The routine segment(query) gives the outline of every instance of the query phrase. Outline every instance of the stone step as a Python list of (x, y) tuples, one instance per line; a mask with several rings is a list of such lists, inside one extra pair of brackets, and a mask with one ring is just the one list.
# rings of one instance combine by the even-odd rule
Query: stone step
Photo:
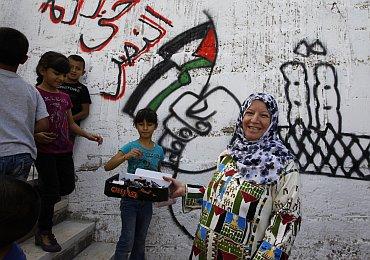
[(68, 199), (67, 197), (65, 198), (61, 198), (63, 199), (59, 202), (55, 204), (54, 208), (54, 212), (53, 221), (54, 225), (56, 225), (67, 219), (68, 215)]
[[(54, 225), (56, 225), (60, 223), (68, 217), (68, 199), (66, 198), (64, 199), (63, 199), (55, 205), (54, 212), (53, 221)], [(25, 241), (34, 235), (37, 228), (37, 223), (34, 227), (28, 234), (17, 241), (19, 243)]]
[(114, 243), (94, 242), (96, 243), (93, 243), (78, 255), (73, 259), (75, 260), (113, 260), (116, 244)]
[(64, 260), (68, 260), (72, 259), (88, 246), (92, 243), (94, 236), (95, 224), (94, 222), (78, 220), (66, 220), (53, 227), (53, 232), (62, 248), (61, 252), (54, 253), (44, 252), (41, 247), (35, 246), (33, 237), (20, 244), (21, 248), (22, 248), (26, 255), (28, 260), (46, 260), (53, 259)]

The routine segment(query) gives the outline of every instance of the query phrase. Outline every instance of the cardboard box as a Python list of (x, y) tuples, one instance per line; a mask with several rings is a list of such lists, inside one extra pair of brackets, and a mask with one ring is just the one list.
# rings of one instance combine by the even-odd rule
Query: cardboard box
[(164, 173), (153, 171), (141, 169), (138, 168), (135, 172), (135, 174), (125, 173), (117, 174), (107, 179), (105, 183), (105, 187), (104, 194), (110, 197), (122, 198), (123, 197), (129, 197), (134, 199), (151, 201), (156, 202), (160, 202), (169, 200), (169, 191), (168, 187), (170, 183), (163, 180), (162, 176), (172, 177), (172, 175)]

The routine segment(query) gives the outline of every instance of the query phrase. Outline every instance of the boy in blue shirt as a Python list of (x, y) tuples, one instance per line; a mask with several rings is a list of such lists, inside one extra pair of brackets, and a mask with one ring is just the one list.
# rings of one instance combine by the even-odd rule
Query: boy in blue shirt
[[(137, 130), (139, 135), (139, 139), (130, 142), (119, 149), (118, 153), (111, 158), (103, 168), (107, 171), (113, 170), (125, 161), (128, 161), (128, 173), (135, 173), (136, 168), (140, 168), (155, 171), (160, 171), (160, 163), (164, 158), (164, 152), (162, 147), (152, 141), (152, 135), (158, 124), (157, 116), (156, 112), (148, 108), (145, 108), (138, 111), (134, 119), (134, 125)], [(116, 247), (115, 256), (115, 260), (132, 259), (145, 260), (145, 240), (152, 216), (153, 211), (152, 206), (152, 202), (148, 201), (142, 201), (130, 198), (122, 198), (120, 207), (121, 211), (122, 228), (120, 237)]]

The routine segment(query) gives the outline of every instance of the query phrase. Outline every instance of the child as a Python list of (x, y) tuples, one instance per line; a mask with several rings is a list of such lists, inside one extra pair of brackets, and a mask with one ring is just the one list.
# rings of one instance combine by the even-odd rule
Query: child
[(89, 109), (91, 102), (90, 95), (87, 87), (79, 82), (80, 77), (85, 74), (85, 61), (81, 56), (77, 55), (70, 55), (68, 58), (70, 65), (70, 72), (68, 73), (64, 83), (58, 89), (69, 95), (71, 99), (73, 107), (71, 109), (74, 121), (79, 125), (82, 120), (88, 117), (89, 113)]
[[(134, 119), (134, 125), (137, 130), (139, 135), (139, 139), (128, 143), (121, 148), (116, 155), (111, 158), (104, 167), (106, 171), (113, 170), (125, 161), (128, 161), (127, 173), (134, 173), (137, 168), (160, 171), (160, 163), (164, 158), (164, 152), (162, 147), (152, 141), (152, 135), (158, 124), (157, 119), (157, 114), (149, 108), (139, 110)], [(152, 216), (152, 202), (148, 201), (142, 201), (129, 198), (122, 198), (120, 207), (121, 211), (122, 228), (120, 237), (116, 247), (115, 256), (116, 260), (128, 259), (130, 253), (130, 259), (144, 259), (145, 255), (145, 241), (147, 233)]]
[(70, 194), (75, 189), (74, 165), (72, 156), (73, 144), (69, 139), (69, 130), (76, 134), (84, 137), (89, 140), (98, 142), (98, 144), (102, 144), (102, 139), (99, 135), (91, 134), (83, 130), (74, 122), (71, 111), (72, 104), (68, 95), (59, 91), (58, 88), (63, 82), (70, 69), (68, 59), (60, 53), (49, 51), (42, 55), (36, 69), (37, 75), (38, 90), (45, 101), (47, 109), (49, 113), (49, 131), (35, 134), (35, 139), (37, 142), (38, 155), (35, 163), (38, 173), (39, 184), (41, 200), (41, 210), (38, 225), (38, 229), (35, 236), (35, 244), (41, 246), (44, 251), (51, 252), (57, 252), (61, 250), (60, 246), (52, 233), (54, 205), (63, 196)]
[(26, 180), (28, 176), (31, 166), (36, 158), (36, 147), (34, 139), (34, 133), (47, 130), (48, 125), (48, 115), (45, 104), (40, 94), (34, 87), (27, 83), (16, 73), (20, 64), (24, 64), (28, 58), (27, 54), (29, 45), (27, 38), (20, 32), (14, 29), (5, 27), (0, 27), (0, 109), (1, 113), (0, 136), (0, 175), (10, 175), (15, 178)]
[(26, 257), (22, 250), (15, 242), (30, 232), (36, 223), (40, 209), (40, 199), (38, 194), (31, 185), (23, 181), (7, 176), (0, 176), (0, 254), (0, 259), (5, 260), (26, 260)]

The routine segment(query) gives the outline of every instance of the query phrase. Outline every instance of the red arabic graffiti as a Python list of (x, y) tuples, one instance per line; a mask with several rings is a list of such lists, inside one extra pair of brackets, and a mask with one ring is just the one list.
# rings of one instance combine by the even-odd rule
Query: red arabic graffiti
[[(65, 10), (66, 9), (61, 6), (55, 4), (55, 0), (49, 0), (43, 3), (42, 3), (39, 9), (42, 13), (46, 12), (49, 7), (49, 9), (50, 13), (49, 13), (51, 21), (54, 23), (62, 23), (70, 25), (74, 25), (76, 23), (78, 15), (84, 3), (84, 0), (78, 0), (76, 1), (76, 5), (74, 9), (73, 15), (70, 21), (67, 21), (63, 20), (65, 15)], [(57, 10), (58, 14), (57, 16), (56, 12)]]
[[(96, 20), (99, 27), (111, 30), (108, 36), (97, 43), (95, 39), (93, 40), (94, 44), (89, 43), (86, 39), (86, 35), (82, 32), (79, 37), (79, 43), (81, 51), (89, 53), (102, 50), (110, 44), (113, 38), (117, 37), (122, 26), (117, 24), (133, 7), (141, 2), (141, 0), (123, 0), (109, 1), (109, 5), (106, 0), (99, 0), (95, 9), (92, 14), (84, 14), (85, 0), (80, 0), (70, 1), (70, 5), (68, 9), (65, 1), (64, 6), (56, 3), (56, 0), (48, 0), (41, 4), (39, 10), (42, 13), (49, 11), (49, 17), (52, 23), (57, 24), (64, 24), (69, 26), (73, 26), (77, 24), (79, 19), (87, 19)], [(156, 11), (151, 6), (146, 6), (145, 13), (140, 15), (138, 19), (144, 32), (155, 32), (155, 36), (150, 37), (141, 36), (142, 43), (135, 43), (130, 40), (123, 40), (123, 53), (116, 59), (112, 58), (112, 62), (116, 63), (119, 67), (118, 84), (115, 95), (103, 92), (102, 95), (105, 99), (112, 100), (117, 100), (124, 96), (126, 82), (126, 67), (130, 66), (134, 66), (136, 60), (145, 53), (149, 51), (163, 39), (167, 32), (164, 26), (168, 26), (172, 27), (172, 21), (167, 18)], [(138, 37), (140, 33), (138, 29), (133, 28), (132, 32), (134, 36)], [(66, 9), (73, 10), (72, 14), (66, 15)], [(159, 22), (163, 22), (161, 26)]]

